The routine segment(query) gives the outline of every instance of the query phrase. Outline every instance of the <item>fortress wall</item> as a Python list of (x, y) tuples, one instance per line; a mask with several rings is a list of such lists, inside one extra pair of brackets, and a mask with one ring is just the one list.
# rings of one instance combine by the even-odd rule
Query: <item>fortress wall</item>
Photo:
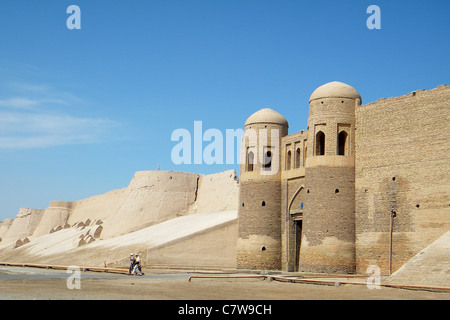
[(113, 190), (104, 194), (91, 197), (81, 200), (72, 202), (72, 209), (68, 221), (70, 225), (80, 222), (84, 222), (88, 219), (92, 221), (99, 219), (105, 222), (118, 211), (129, 195), (129, 188), (122, 188), (124, 189)]
[(42, 215), (42, 217), (39, 223), (33, 233), (32, 236), (36, 237), (47, 234), (53, 229), (59, 226), (64, 226), (68, 220), (72, 206), (72, 202), (66, 201), (51, 201), (49, 206)]
[(13, 242), (27, 237), (32, 235), (37, 227), (43, 216), (44, 210), (34, 209), (29, 209), (21, 208), (18, 213), (16, 217), (12, 222), (10, 226), (7, 231), (2, 238), (4, 243), (9, 242)]
[(190, 173), (167, 171), (144, 171), (136, 173), (126, 190), (120, 191), (120, 202), (117, 198), (118, 210), (111, 208), (110, 213), (105, 221), (102, 238), (109, 238), (141, 229), (154, 224), (180, 216), (195, 213), (211, 212), (227, 210), (236, 210), (238, 202), (238, 190), (239, 186), (234, 169), (224, 172), (208, 175), (202, 175)]
[(180, 265), (234, 267), (236, 262), (237, 220), (237, 209), (219, 212), (192, 214), (163, 222), (146, 228), (111, 239), (100, 239), (80, 245), (81, 235), (92, 235), (97, 226), (83, 228), (69, 228), (41, 236), (24, 245), (14, 249), (11, 244), (4, 246), (0, 245), (0, 261), (17, 262), (30, 262), (44, 264), (104, 266), (105, 262), (109, 266), (127, 267), (129, 262), (129, 256), (131, 252), (140, 254), (144, 264), (166, 263)]
[(450, 119), (450, 86), (441, 86), (428, 91), (422, 90), (399, 97), (384, 99), (357, 108), (356, 153), (356, 248), (358, 272), (364, 273), (369, 265), (377, 264), (385, 274), (389, 271), (390, 231), (390, 214), (393, 209), (397, 216), (393, 219), (392, 248), (392, 271), (396, 270), (412, 257), (447, 231), (450, 226), (450, 205), (449, 200), (450, 194), (450, 133), (448, 126)]
[(27, 236), (31, 236), (34, 232), (42, 219), (45, 210), (37, 209), (26, 209), (27, 214), (29, 218), (27, 233)]
[(136, 172), (128, 187), (128, 193), (121, 207), (105, 221), (102, 238), (109, 238), (128, 233), (144, 228), (153, 224), (174, 218), (189, 213), (188, 208), (195, 202), (196, 198), (198, 174), (167, 171), (144, 171), (140, 172)]
[(102, 238), (109, 238), (141, 229), (153, 224), (191, 213), (220, 211), (225, 210), (236, 210), (238, 199), (238, 181), (234, 170), (206, 176), (191, 173), (158, 171), (150, 171), (136, 172), (128, 187), (74, 202), (62, 201), (52, 201), (47, 209), (29, 216), (29, 209), (21, 209), (16, 219), (6, 220), (0, 226), (1, 235), (7, 235), (6, 239), (11, 242), (31, 235), (35, 237), (47, 234), (53, 229), (58, 227), (71, 226), (79, 222), (92, 221), (99, 219), (103, 222)]
[(12, 224), (14, 220), (15, 219), (5, 219), (0, 225), (0, 237), (2, 240), (1, 242), (0, 240), (0, 244), (4, 244), (5, 242), (4, 243), (3, 239), (8, 230)]
[(226, 224), (200, 233), (188, 239), (185, 239), (154, 248), (148, 250), (146, 264), (159, 264), (220, 267), (225, 267), (236, 268), (236, 245), (238, 234), (238, 228), (237, 219)]
[(238, 206), (238, 197), (239, 187), (238, 178), (234, 169), (222, 172), (208, 175), (200, 175), (198, 178), (198, 187), (194, 204), (190, 207), (189, 212), (194, 213), (212, 212), (228, 210), (237, 210)]

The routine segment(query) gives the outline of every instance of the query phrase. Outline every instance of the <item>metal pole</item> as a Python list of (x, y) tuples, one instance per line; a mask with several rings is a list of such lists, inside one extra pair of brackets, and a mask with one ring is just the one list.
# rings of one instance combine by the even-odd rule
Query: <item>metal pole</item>
[(389, 275), (393, 274), (392, 273), (392, 264), (393, 246), (393, 219), (396, 215), (396, 212), (393, 210), (391, 210), (390, 217), (390, 239), (389, 258)]

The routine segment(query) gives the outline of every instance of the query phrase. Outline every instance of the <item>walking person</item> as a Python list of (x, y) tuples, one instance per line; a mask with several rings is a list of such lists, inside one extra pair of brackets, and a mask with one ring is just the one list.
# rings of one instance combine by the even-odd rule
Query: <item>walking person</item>
[(134, 268), (135, 264), (135, 255), (132, 253), (130, 253), (130, 262), (128, 275), (129, 274), (130, 276)]
[(143, 274), (141, 270), (141, 259), (139, 255), (137, 254), (135, 254), (135, 261), (134, 268), (132, 274), (133, 275), (135, 275), (137, 270), (139, 276), (142, 276)]

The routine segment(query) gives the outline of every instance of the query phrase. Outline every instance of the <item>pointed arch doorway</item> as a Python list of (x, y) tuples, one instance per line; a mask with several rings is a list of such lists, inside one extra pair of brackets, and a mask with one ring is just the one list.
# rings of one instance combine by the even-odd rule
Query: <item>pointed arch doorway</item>
[(290, 264), (289, 270), (295, 271), (299, 271), (300, 259), (300, 255), (302, 235), (303, 223), (304, 196), (303, 192), (305, 189), (303, 185), (301, 185), (294, 194), (289, 202), (288, 209), (288, 213), (291, 221), (290, 228), (291, 235), (290, 239), (291, 239), (288, 250), (292, 256)]

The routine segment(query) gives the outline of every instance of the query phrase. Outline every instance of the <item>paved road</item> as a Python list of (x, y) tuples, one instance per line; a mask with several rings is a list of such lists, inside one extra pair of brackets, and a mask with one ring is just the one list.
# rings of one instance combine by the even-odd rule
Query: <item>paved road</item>
[[(36, 268), (24, 268), (18, 267), (0, 266), (0, 279), (56, 279), (67, 278), (73, 273), (66, 270), (56, 270)], [(129, 277), (126, 275), (91, 272), (83, 272), (82, 275), (83, 278), (89, 278), (93, 279), (97, 278), (101, 279), (106, 278), (112, 278)]]
[[(74, 274), (73, 271), (49, 269), (20, 267), (0, 266), (0, 280), (5, 279), (37, 279), (35, 280), (44, 279), (67, 279), (70, 275)], [(89, 271), (85, 272), (81, 272), (80, 277), (84, 279), (115, 279), (134, 278), (126, 274), (113, 273), (96, 272)], [(190, 275), (181, 273), (157, 274), (137, 276), (135, 278), (184, 278), (188, 279)]]
[(81, 281), (79, 291), (68, 287), (67, 283), (71, 274), (64, 270), (51, 270), (34, 268), (6, 267), (0, 266), (0, 300), (20, 299), (85, 300), (93, 300), (100, 299), (104, 300), (131, 299), (160, 300), (226, 300), (230, 299), (239, 300), (273, 300), (284, 299), (288, 300), (347, 299), (353, 300), (366, 299), (411, 299), (450, 300), (450, 293), (443, 293), (390, 288), (370, 289), (361, 285), (348, 285), (334, 286), (266, 281), (259, 279), (195, 279), (191, 282), (188, 281), (190, 275), (188, 271), (179, 273), (162, 270), (146, 270), (147, 274), (141, 277), (135, 277), (122, 274), (115, 274), (99, 272), (83, 272), (79, 275)]

